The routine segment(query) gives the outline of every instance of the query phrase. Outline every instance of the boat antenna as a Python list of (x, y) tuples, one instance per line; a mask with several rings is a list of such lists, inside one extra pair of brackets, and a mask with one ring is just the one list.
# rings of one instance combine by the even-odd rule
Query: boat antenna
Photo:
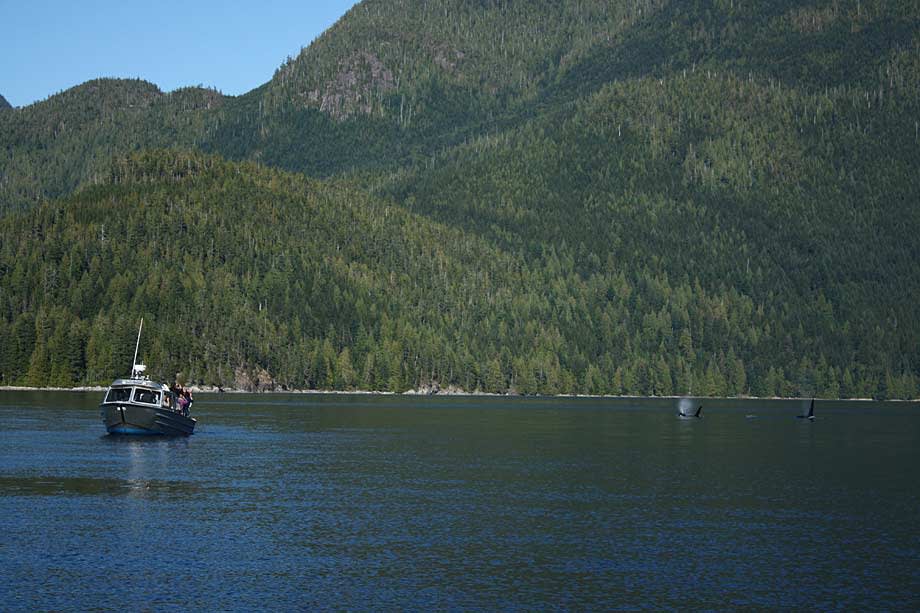
[(141, 333), (143, 325), (143, 318), (141, 318), (134, 356), (132, 363), (132, 371), (131, 369), (132, 378), (135, 374), (137, 362), (137, 357), (139, 348), (139, 344), (141, 336)]

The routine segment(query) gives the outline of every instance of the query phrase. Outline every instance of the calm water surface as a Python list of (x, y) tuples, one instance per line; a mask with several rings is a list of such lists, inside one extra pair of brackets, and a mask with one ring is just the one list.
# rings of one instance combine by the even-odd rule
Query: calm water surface
[(799, 403), (708, 401), (701, 420), (679, 420), (674, 402), (642, 400), (429, 398), (352, 396), (204, 395), (195, 403), (198, 431), (188, 439), (144, 439), (105, 436), (96, 406), (101, 394), (2, 392), (0, 398), (0, 604), (2, 610), (231, 610), (386, 609), (417, 610), (778, 608), (789, 609), (912, 609), (920, 597), (920, 411), (915, 405), (819, 404), (816, 422), (795, 419)]

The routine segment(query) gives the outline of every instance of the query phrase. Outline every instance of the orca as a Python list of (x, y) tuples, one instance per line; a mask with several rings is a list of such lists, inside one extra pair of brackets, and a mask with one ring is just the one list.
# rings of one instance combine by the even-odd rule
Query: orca
[(701, 418), (702, 405), (700, 405), (694, 414), (687, 414), (683, 413), (683, 411), (679, 409), (679, 417), (684, 418)]
[(811, 401), (808, 413), (805, 415), (798, 415), (796, 419), (806, 419), (810, 421), (814, 421), (815, 417), (814, 412), (814, 406), (815, 402), (814, 397)]

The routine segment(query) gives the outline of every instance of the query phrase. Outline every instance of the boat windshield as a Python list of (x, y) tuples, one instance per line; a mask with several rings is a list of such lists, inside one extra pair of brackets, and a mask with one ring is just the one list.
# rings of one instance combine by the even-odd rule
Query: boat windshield
[(111, 388), (106, 397), (105, 402), (126, 402), (130, 401), (131, 392), (131, 388)]
[(134, 395), (134, 401), (147, 404), (159, 404), (160, 400), (160, 393), (155, 391), (140, 388), (136, 388)]

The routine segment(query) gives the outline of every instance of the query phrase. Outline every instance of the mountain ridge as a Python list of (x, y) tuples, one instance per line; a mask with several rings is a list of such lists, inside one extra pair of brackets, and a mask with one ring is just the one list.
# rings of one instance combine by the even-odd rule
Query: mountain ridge
[[(781, 0), (755, 9), (735, 7), (733, 2), (695, 0), (689, 3), (638, 0), (613, 9), (606, 2), (540, 3), (540, 10), (526, 10), (516, 3), (494, 3), (476, 7), (457, 0), (428, 4), (407, 0), (394, 3), (367, 0), (358, 4), (295, 58), (288, 58), (267, 83), (236, 98), (213, 95), (212, 106), (198, 118), (181, 118), (163, 102), (146, 115), (135, 113), (128, 130), (137, 134), (131, 147), (190, 146), (236, 159), (255, 159), (290, 170), (325, 176), (356, 169), (391, 169), (513, 123), (526, 116), (576, 101), (610, 81), (646, 76), (662, 78), (691, 70), (732, 71), (742, 77), (776, 79), (788, 85), (816, 91), (841, 85), (842, 75), (856, 75), (845, 83), (873, 91), (891, 76), (891, 57), (917, 49), (918, 17), (908, 3), (861, 2), (856, 6), (822, 1), (809, 6)], [(0, 196), (0, 206), (27, 206), (41, 197), (59, 195), (89, 177), (97, 166), (86, 165), (37, 181), (15, 165), (4, 173), (25, 185)], [(16, 118), (14, 130), (0, 122), (0, 140), (29, 140), (52, 155), (60, 119), (50, 105), (35, 104)], [(107, 80), (94, 80), (50, 98), (58, 108), (77, 93)], [(46, 158), (32, 165), (42, 173), (74, 163), (59, 154), (55, 160)], [(102, 124), (85, 137), (103, 143), (112, 139)], [(153, 85), (146, 100), (141, 95), (139, 107), (150, 107), (149, 98), (165, 96)], [(126, 152), (125, 144), (113, 143), (105, 156)], [(21, 134), (36, 122), (40, 134)], [(44, 192), (39, 184), (61, 185)], [(409, 16), (418, 27), (405, 28)], [(35, 154), (28, 148), (16, 156)]]

